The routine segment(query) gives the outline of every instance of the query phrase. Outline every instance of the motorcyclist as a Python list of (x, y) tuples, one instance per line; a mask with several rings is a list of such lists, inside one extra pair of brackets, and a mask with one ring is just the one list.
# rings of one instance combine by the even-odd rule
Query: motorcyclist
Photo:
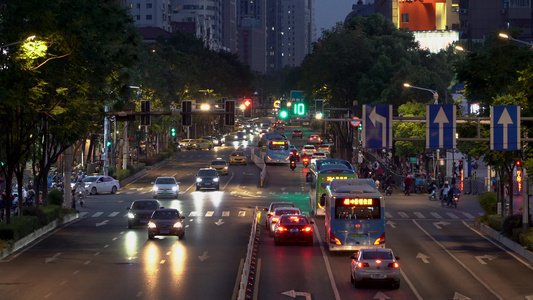
[(448, 194), (447, 201), (447, 205), (445, 206), (451, 206), (454, 198), (456, 193), (457, 194), (461, 192), (460, 191), (457, 187), (453, 186), (452, 186)]
[(443, 188), (441, 189), (440, 196), (441, 202), (443, 206), (444, 204), (445, 200), (448, 204), (449, 203), (449, 199), (448, 199), (450, 194), (451, 188), (448, 181), (445, 181), (444, 184)]
[(412, 180), (411, 175), (408, 175), (404, 181), (405, 189), (404, 193), (405, 195), (409, 195), (410, 194), (410, 190), (413, 183), (413, 178)]
[(296, 159), (294, 154), (292, 153), (291, 152), (290, 159), (290, 167), (293, 171), (295, 169), (296, 165)]

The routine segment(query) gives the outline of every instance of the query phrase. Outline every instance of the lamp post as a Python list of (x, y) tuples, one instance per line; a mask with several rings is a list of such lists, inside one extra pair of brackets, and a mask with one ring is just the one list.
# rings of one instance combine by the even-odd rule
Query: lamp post
[(533, 44), (529, 42), (524, 41), (517, 39), (514, 38), (504, 33), (499, 33), (499, 37), (513, 41), (519, 43), (524, 44), (530, 46), (533, 51)]
[(263, 107), (263, 89), (261, 88), (257, 88), (255, 92), (254, 91), (254, 95), (258, 95), (258, 90), (262, 91), (261, 92), (261, 99), (260, 103), (261, 105), (260, 107), (262, 111)]
[(432, 93), (433, 94), (434, 104), (438, 104), (438, 99), (439, 95), (438, 95), (437, 91), (429, 89), (419, 87), (410, 85), (409, 83), (404, 83), (404, 87), (416, 89), (427, 91)]
[(3, 45), (0, 45), (0, 48), (5, 48), (21, 43), (31, 40), (35, 39), (36, 36), (34, 35), (32, 36), (30, 36), (23, 40), (7, 44)]

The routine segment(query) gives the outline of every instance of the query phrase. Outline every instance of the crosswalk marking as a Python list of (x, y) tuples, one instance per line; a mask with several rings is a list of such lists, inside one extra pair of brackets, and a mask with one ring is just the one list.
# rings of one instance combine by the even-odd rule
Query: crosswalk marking
[(408, 218), (410, 217), (406, 214), (408, 213), (402, 212), (398, 212), (399, 215), (403, 218)]
[(443, 217), (439, 214), (435, 212), (431, 212), (430, 214), (435, 218), (440, 219)]
[(190, 211), (189, 217), (196, 217), (197, 216), (197, 212), (196, 211), (192, 211), (191, 213)]
[(461, 212), (468, 218), (472, 218), (470, 219), (476, 218), (471, 214), (466, 212)]
[(246, 212), (244, 211), (239, 211), (238, 216), (240, 217), (244, 217)]
[(230, 213), (229, 211), (223, 211), (222, 216), (225, 217), (229, 217)]
[(113, 212), (109, 214), (108, 217), (114, 217), (120, 213), (118, 212)]
[(421, 219), (425, 218), (425, 217), (422, 213), (418, 212), (413, 212), (417, 217)]
[(449, 212), (448, 211), (447, 215), (454, 219), (458, 219), (458, 216), (453, 213)]
[(91, 216), (94, 218), (98, 217), (103, 214), (103, 212), (97, 212), (93, 215)]
[(388, 212), (385, 212), (385, 218), (390, 218), (388, 219), (393, 218), (392, 214)]
[(212, 217), (214, 215), (214, 211), (208, 211), (205, 215), (205, 217)]
[(80, 218), (86, 215), (88, 213), (86, 212), (80, 212), (79, 215)]

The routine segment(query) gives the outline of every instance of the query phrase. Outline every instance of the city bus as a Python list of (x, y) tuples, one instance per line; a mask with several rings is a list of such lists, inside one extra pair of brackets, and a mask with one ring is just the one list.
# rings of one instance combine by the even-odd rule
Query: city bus
[(262, 136), (260, 144), (261, 148), (261, 154), (263, 159), (266, 164), (290, 164), (290, 143), (288, 139), (284, 135), (277, 133), (267, 133)]
[(332, 179), (344, 179), (357, 178), (356, 172), (352, 165), (348, 161), (340, 159), (321, 159), (319, 160), (314, 160), (309, 166), (309, 171), (306, 175), (306, 180), (309, 184), (309, 201), (311, 209), (311, 215), (316, 216), (320, 216), (325, 214), (326, 188)]
[(351, 251), (363, 248), (385, 248), (385, 231), (386, 227), (385, 214), (385, 203), (383, 195), (372, 185), (373, 180), (369, 179), (336, 179), (331, 181), (327, 189), (326, 203), (325, 208), (325, 239), (330, 251)]

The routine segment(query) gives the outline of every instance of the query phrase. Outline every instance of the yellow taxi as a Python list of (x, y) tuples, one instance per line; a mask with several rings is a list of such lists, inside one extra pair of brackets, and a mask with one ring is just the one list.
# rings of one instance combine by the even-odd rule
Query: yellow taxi
[(211, 150), (214, 146), (212, 142), (208, 140), (202, 139), (195, 139), (191, 141), (190, 141), (188, 145), (187, 146), (187, 150), (194, 150), (192, 149), (201, 150), (206, 149)]
[(229, 157), (229, 161), (230, 165), (239, 164), (247, 165), (247, 158), (244, 152), (242, 151), (235, 151), (231, 153)]
[(210, 165), (210, 168), (216, 169), (218, 174), (223, 175), (228, 175), (229, 171), (229, 167), (226, 161), (219, 158), (217, 158), (217, 160), (212, 161)]

